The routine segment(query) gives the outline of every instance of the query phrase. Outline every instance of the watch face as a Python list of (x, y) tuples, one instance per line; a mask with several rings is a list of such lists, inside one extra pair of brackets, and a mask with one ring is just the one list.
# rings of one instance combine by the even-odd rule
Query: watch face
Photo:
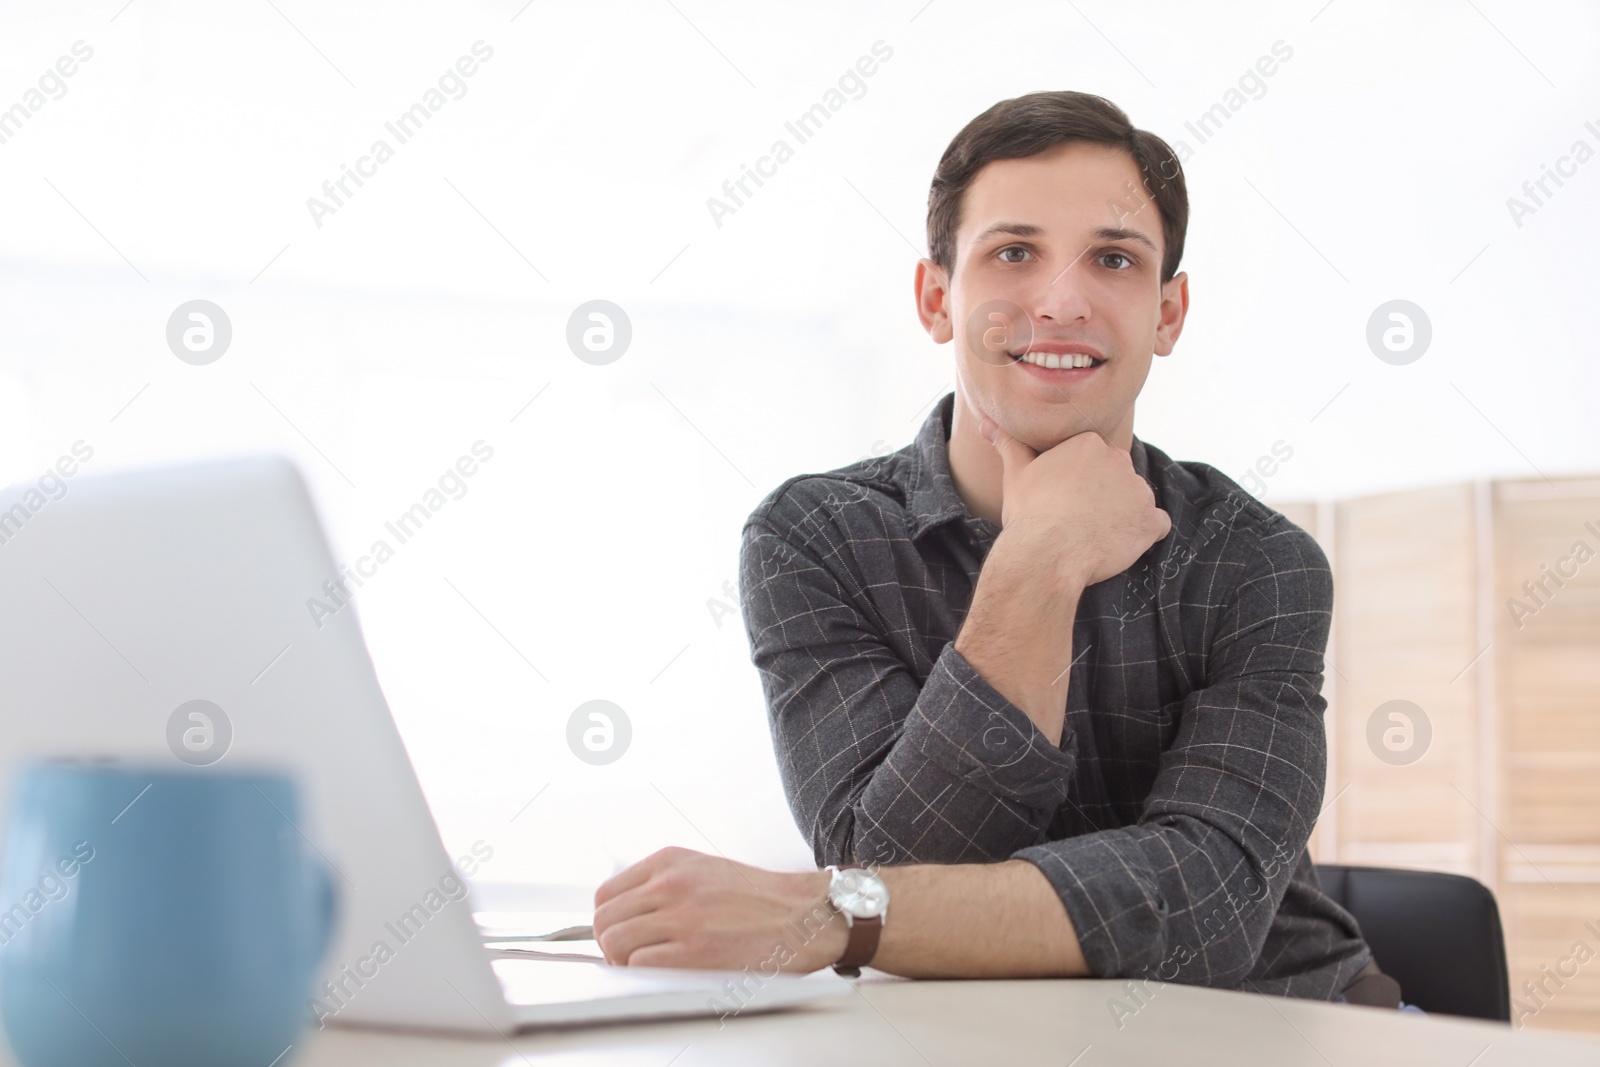
[(830, 888), (830, 898), (836, 907), (855, 918), (868, 919), (884, 915), (888, 902), (888, 888), (877, 875), (865, 869), (853, 868), (838, 872)]

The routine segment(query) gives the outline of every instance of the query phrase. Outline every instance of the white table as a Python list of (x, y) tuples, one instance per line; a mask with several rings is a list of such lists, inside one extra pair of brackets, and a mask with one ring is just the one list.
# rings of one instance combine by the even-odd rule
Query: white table
[(716, 1018), (616, 1026), (476, 1040), (331, 1027), (310, 1035), (288, 1064), (294, 1067), (434, 1067), (518, 1067), (535, 1064), (673, 1067), (854, 1064), (893, 1065), (1134, 1065), (1242, 1067), (1246, 1065), (1348, 1067), (1443, 1065), (1462, 1067), (1600, 1065), (1600, 1038), (1559, 1035), (1475, 1021), (1153, 983), (1147, 1003), (1119, 1027), (1107, 1002), (1126, 993), (1122, 982), (1098, 980), (912, 982), (873, 976), (859, 983), (854, 993), (822, 1005), (782, 1013), (732, 1018), (720, 1029)]

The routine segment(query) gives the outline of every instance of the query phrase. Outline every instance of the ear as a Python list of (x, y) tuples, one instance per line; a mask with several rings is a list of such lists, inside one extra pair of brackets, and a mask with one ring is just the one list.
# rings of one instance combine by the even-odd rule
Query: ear
[(924, 258), (918, 261), (915, 273), (914, 286), (919, 320), (932, 339), (938, 344), (948, 343), (953, 337), (949, 304), (950, 292), (948, 276), (942, 267), (930, 259)]
[(1162, 298), (1159, 308), (1159, 318), (1153, 353), (1159, 356), (1169, 356), (1174, 349), (1185, 321), (1189, 303), (1186, 272), (1179, 272), (1162, 287)]

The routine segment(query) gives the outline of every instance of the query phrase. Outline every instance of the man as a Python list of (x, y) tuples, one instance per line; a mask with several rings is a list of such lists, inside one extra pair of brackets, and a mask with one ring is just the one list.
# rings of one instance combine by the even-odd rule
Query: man
[(927, 218), (930, 256), (916, 265), (917, 313), (933, 340), (955, 343), (957, 388), (936, 405), (911, 446), (825, 474), (794, 477), (766, 497), (744, 527), (741, 597), (790, 805), (819, 862), (868, 872), (775, 873), (677, 848), (661, 851), (609, 880), (596, 894), (595, 929), (606, 958), (618, 964), (799, 970), (866, 963), (899, 975), (958, 977), (1089, 976), (1152, 979), (1395, 1006), (1399, 987), (1376, 970), (1353, 918), (1319, 890), (1306, 847), (1323, 799), (1326, 752), (1320, 691), (1333, 592), (1327, 559), (1310, 536), (1204, 463), (1178, 463), (1132, 435), (1135, 404), (1153, 358), (1173, 352), (1188, 309), (1187, 275), (1178, 272), (1189, 209), (1182, 171), (1170, 148), (1099, 96), (1053, 91), (1001, 102), (973, 120), (948, 147), (934, 176)]

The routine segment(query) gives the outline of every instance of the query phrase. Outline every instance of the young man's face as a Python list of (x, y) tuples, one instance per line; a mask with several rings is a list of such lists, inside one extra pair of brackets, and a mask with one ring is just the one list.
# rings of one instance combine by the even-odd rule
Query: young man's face
[[(1186, 275), (1179, 273), (1163, 287), (1159, 278), (1164, 241), (1158, 208), (1146, 192), (1137, 165), (1126, 152), (1101, 145), (1074, 142), (1029, 158), (995, 161), (984, 166), (965, 192), (957, 233), (954, 269), (950, 276), (927, 259), (918, 265), (917, 280), (920, 317), (936, 342), (955, 340), (958, 397), (980, 421), (986, 414), (1012, 435), (1040, 452), (1087, 430), (1125, 447), (1131, 443), (1134, 402), (1147, 377), (1153, 354), (1169, 355), (1177, 339), (1187, 307)], [(1061, 370), (1032, 365), (1018, 358), (1027, 353), (1061, 362)], [(1097, 363), (1072, 370), (1072, 352), (1087, 352)]]

